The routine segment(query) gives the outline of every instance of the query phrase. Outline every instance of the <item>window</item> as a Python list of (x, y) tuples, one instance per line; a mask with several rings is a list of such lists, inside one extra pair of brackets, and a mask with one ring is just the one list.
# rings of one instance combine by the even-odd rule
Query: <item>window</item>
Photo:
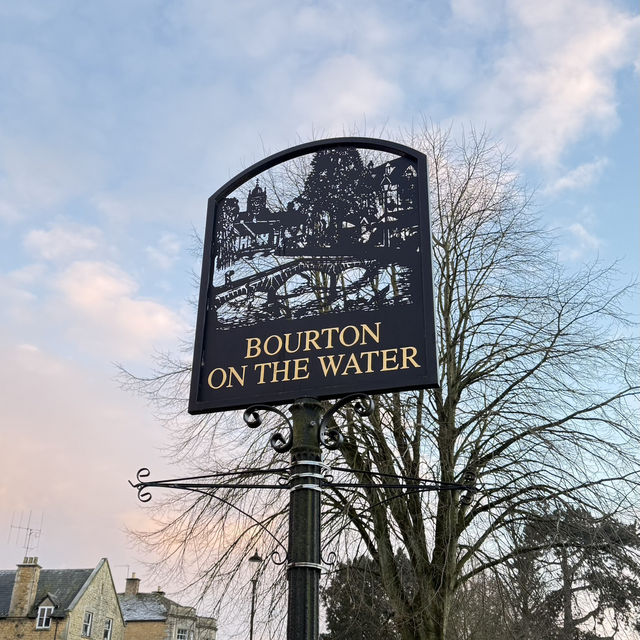
[(105, 620), (103, 636), (103, 640), (111, 640), (112, 632), (112, 627), (113, 623), (112, 619), (108, 618), (105, 619)]
[(181, 628), (177, 630), (177, 633), (176, 640), (188, 640), (188, 631), (189, 630)]
[(38, 608), (38, 613), (36, 625), (36, 629), (49, 629), (51, 624), (51, 618), (54, 608), (51, 606), (42, 606)]
[(88, 611), (86, 611), (84, 615), (83, 623), (82, 628), (82, 637), (90, 637), (92, 629), (93, 613)]

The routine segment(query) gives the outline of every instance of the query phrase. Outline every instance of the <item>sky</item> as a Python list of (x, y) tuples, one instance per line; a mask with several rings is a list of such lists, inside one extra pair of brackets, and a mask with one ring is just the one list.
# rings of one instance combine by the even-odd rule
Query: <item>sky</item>
[[(595, 258), (618, 262), (622, 282), (639, 274), (640, 14), (632, 0), (346, 0), (261, 2), (257, 0), (116, 0), (106, 3), (71, 0), (0, 0), (0, 531), (0, 568), (11, 568), (24, 556), (24, 527), (31, 512), (33, 529), (41, 529), (37, 549), (28, 550), (47, 568), (92, 567), (108, 556), (119, 590), (131, 570), (143, 578), (142, 590), (156, 589), (124, 530), (146, 525), (147, 518), (128, 483), (140, 466), (150, 466), (154, 478), (180, 475), (166, 455), (168, 435), (144, 400), (119, 387), (115, 362), (143, 375), (151, 369), (153, 353), (176, 349), (195, 327), (193, 270), (200, 269), (192, 237), (203, 233), (207, 198), (240, 170), (269, 154), (313, 138), (354, 134), (387, 137), (429, 121), (441, 127), (486, 129), (514, 154), (515, 169), (536, 192), (535, 203), (544, 224), (559, 233), (560, 259), (572, 268)], [(180, 585), (161, 585), (168, 593)]]

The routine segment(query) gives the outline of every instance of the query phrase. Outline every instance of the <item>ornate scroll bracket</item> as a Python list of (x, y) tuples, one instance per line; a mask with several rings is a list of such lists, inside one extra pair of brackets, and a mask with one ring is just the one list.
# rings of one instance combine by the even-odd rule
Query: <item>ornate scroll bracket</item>
[(262, 425), (264, 419), (260, 416), (259, 411), (269, 412), (277, 414), (285, 421), (288, 431), (285, 436), (281, 431), (277, 431), (270, 437), (270, 445), (276, 452), (283, 453), (289, 451), (293, 443), (293, 427), (291, 422), (285, 413), (273, 406), (261, 404), (256, 404), (249, 407), (244, 411), (243, 418), (248, 427), (252, 428), (256, 428)]
[(138, 498), (141, 502), (145, 503), (150, 501), (152, 497), (151, 493), (147, 489), (148, 485), (144, 479), (150, 477), (150, 470), (144, 467), (139, 469), (136, 475), (137, 482), (135, 485), (132, 481), (128, 481), (131, 486), (136, 489), (138, 494)]
[(344, 443), (344, 437), (338, 426), (329, 427), (337, 412), (350, 403), (354, 403), (353, 408), (358, 415), (362, 417), (366, 417), (372, 415), (374, 408), (374, 403), (372, 398), (368, 394), (362, 393), (355, 393), (347, 396), (341, 399), (332, 406), (324, 415), (320, 424), (320, 441), (327, 449), (332, 450), (338, 449)]
[[(136, 475), (137, 483), (129, 481), (130, 486), (137, 490), (140, 502), (149, 502), (152, 497), (149, 488), (154, 487), (187, 490), (197, 492), (212, 492), (218, 489), (288, 489), (289, 467), (263, 469), (259, 468), (228, 472), (213, 473), (204, 475), (160, 480), (148, 480), (151, 471), (147, 468), (140, 468)], [(267, 475), (278, 475), (277, 483), (255, 481), (257, 477)]]
[[(369, 416), (373, 413), (374, 407), (373, 399), (366, 393), (356, 393), (345, 397), (337, 401), (324, 415), (320, 423), (319, 437), (321, 444), (330, 450), (338, 449), (344, 441), (344, 437), (338, 426), (329, 426), (337, 413), (348, 404), (353, 403), (353, 409), (361, 417)], [(277, 430), (271, 437), (270, 442), (272, 448), (280, 454), (291, 450), (293, 439), (293, 426), (287, 415), (279, 409), (270, 405), (256, 404), (249, 407), (244, 411), (243, 418), (246, 425), (251, 428), (256, 428), (262, 425), (264, 420), (259, 412), (267, 412), (274, 413), (284, 420), (287, 430), (286, 435)]]
[[(324, 415), (320, 423), (319, 437), (321, 444), (331, 451), (337, 449), (344, 443), (344, 437), (338, 426), (329, 426), (335, 418), (336, 413), (352, 402), (355, 413), (362, 417), (370, 416), (374, 410), (374, 401), (367, 393), (356, 393), (345, 397), (337, 401)], [(277, 431), (270, 437), (270, 445), (276, 452), (283, 453), (291, 450), (293, 439), (293, 427), (291, 421), (285, 413), (279, 409), (270, 405), (256, 404), (249, 407), (244, 411), (243, 418), (246, 425), (252, 429), (261, 426), (265, 420), (259, 412), (268, 412), (277, 414), (285, 422), (287, 431), (285, 435), (281, 431)]]

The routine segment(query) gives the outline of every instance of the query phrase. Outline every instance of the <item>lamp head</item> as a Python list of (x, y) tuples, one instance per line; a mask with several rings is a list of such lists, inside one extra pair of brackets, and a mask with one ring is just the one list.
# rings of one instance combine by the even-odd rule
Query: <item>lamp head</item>
[(249, 562), (254, 563), (261, 563), (263, 560), (257, 552), (257, 549), (254, 554), (248, 559)]

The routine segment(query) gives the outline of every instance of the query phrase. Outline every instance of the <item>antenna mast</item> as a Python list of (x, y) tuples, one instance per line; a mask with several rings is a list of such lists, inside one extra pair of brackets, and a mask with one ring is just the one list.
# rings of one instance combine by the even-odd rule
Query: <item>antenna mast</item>
[(14, 524), (15, 520), (15, 511), (12, 517), (12, 521), (10, 526), (9, 539), (14, 531), (16, 532), (16, 543), (22, 531), (24, 532), (23, 547), (25, 551), (25, 556), (30, 556), (32, 551), (34, 551), (38, 548), (40, 537), (42, 533), (43, 517), (43, 513), (42, 513), (39, 527), (37, 528), (31, 524), (32, 516), (32, 511), (30, 510), (26, 523), (23, 525), (23, 515), (21, 512), (18, 524)]

